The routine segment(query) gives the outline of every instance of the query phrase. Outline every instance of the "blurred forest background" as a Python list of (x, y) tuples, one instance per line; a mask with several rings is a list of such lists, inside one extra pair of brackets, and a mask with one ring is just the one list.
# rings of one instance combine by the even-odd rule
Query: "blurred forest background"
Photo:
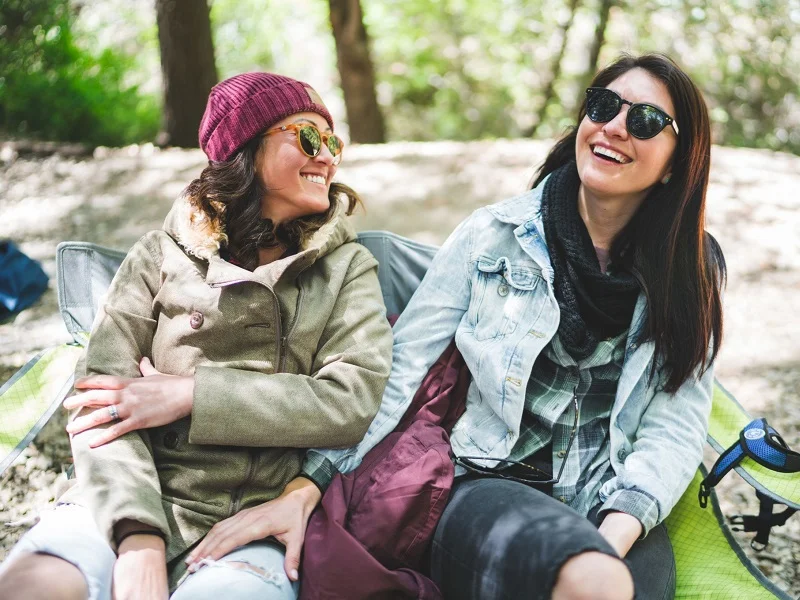
[(0, 0), (0, 136), (6, 138), (55, 140), (114, 146), (153, 141), (160, 145), (195, 146), (197, 127), (209, 89), (216, 81), (246, 70), (271, 70), (308, 81), (325, 97), (345, 138), (353, 142), (450, 139), (455, 140), (557, 136), (572, 120), (590, 75), (622, 52), (660, 51), (669, 54), (688, 70), (705, 94), (712, 116), (716, 144), (774, 149), (800, 154), (800, 0), (417, 0)]
[[(357, 229), (386, 229), (436, 245), (475, 208), (522, 192), (555, 138), (572, 122), (590, 76), (621, 53), (665, 52), (682, 65), (702, 88), (712, 114), (714, 142), (708, 199), (708, 228), (724, 248), (730, 271), (726, 297), (726, 337), (715, 372), (751, 413), (767, 417), (793, 448), (800, 448), (800, 321), (796, 316), (800, 293), (800, 21), (800, 0), (0, 0), (0, 239), (12, 238), (51, 275), (51, 287), (39, 303), (0, 327), (0, 384), (40, 350), (69, 340), (57, 307), (55, 254), (57, 243), (71, 238), (126, 250), (146, 231), (159, 227), (172, 201), (208, 162), (200, 150), (159, 150), (150, 145), (196, 147), (198, 126), (210, 87), (219, 80), (247, 70), (271, 70), (307, 81), (324, 97), (344, 139), (363, 144), (348, 150), (338, 178), (358, 190), (370, 209), (354, 218)], [(62, 411), (0, 478), (0, 524), (0, 561), (56, 493), (69, 452)], [(739, 542), (767, 575), (800, 599), (800, 517), (773, 531), (768, 551), (756, 553), (749, 548), (751, 534), (736, 533)], [(759, 510), (751, 486), (731, 476), (722, 483), (724, 514), (752, 514)]]

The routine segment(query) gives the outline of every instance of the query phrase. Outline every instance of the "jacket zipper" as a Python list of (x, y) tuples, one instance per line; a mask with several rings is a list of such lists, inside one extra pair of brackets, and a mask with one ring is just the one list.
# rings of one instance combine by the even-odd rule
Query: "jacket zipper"
[[(253, 449), (248, 450), (248, 462), (247, 471), (244, 479), (232, 494), (229, 512), (229, 516), (233, 516), (239, 511), (244, 493), (245, 489), (253, 479), (255, 473), (258, 460), (258, 449)], [(285, 343), (285, 339), (281, 334), (281, 324), (279, 303), (276, 295), (273, 290), (270, 290), (273, 296), (276, 317), (275, 320), (277, 336), (279, 342), (277, 345), (277, 355), (276, 364), (280, 366), (281, 360), (281, 355), (284, 349)], [(250, 280), (237, 280), (218, 284), (210, 284), (211, 288), (223, 287), (244, 282)]]
[(285, 340), (282, 334), (282, 329), (280, 309), (279, 302), (275, 293), (271, 290), (273, 296), (275, 313), (276, 335), (276, 341), (277, 355), (275, 363), (275, 372), (278, 373), (282, 371), (282, 363), (284, 351)]
[[(231, 505), (231, 515), (236, 514), (240, 507), (245, 488), (250, 484), (254, 476), (256, 464), (258, 460), (258, 449), (250, 449), (248, 452), (248, 467), (246, 476), (234, 494)], [(284, 360), (286, 339), (282, 334), (280, 308), (277, 296), (272, 289), (270, 291), (273, 295), (275, 314), (275, 324), (277, 336), (277, 344), (276, 373), (281, 372)]]
[(287, 353), (286, 350), (288, 339), (292, 334), (298, 320), (303, 299), (303, 289), (301, 285), (298, 294), (298, 298), (296, 304), (295, 315), (293, 320), (287, 329), (285, 336), (281, 337), (281, 354), (282, 358), (279, 366), (280, 372), (285, 372), (286, 368)]
[[(302, 287), (298, 296), (295, 317), (286, 336), (282, 335), (282, 330), (280, 308), (279, 302), (274, 290), (269, 289), (273, 296), (273, 304), (275, 311), (275, 319), (277, 338), (278, 342), (277, 346), (276, 373), (285, 371), (287, 339), (298, 319), (297, 319), (302, 301)], [(245, 478), (235, 492), (232, 497), (229, 516), (235, 515), (239, 510), (244, 492), (245, 488), (251, 481), (255, 473), (258, 456), (258, 449), (250, 449), (248, 453), (248, 466)], [(224, 285), (244, 282), (245, 280), (228, 282)], [(210, 287), (223, 287), (219, 284), (214, 284)]]
[(248, 467), (245, 479), (243, 481), (234, 494), (232, 499), (229, 516), (232, 516), (238, 513), (245, 488), (251, 481), (255, 473), (255, 469), (258, 457), (256, 449), (250, 449), (248, 452)]

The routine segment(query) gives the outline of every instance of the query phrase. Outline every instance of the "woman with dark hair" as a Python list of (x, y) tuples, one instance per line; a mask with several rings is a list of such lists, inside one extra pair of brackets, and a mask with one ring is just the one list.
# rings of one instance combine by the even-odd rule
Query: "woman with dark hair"
[(451, 443), (457, 466), (455, 485), (432, 542), (430, 573), (446, 598), (490, 600), (496, 598), (633, 598), (672, 598), (675, 586), (675, 563), (663, 521), (687, 487), (701, 460), (711, 402), (713, 364), (722, 336), (721, 288), (726, 274), (721, 249), (703, 227), (710, 160), (710, 135), (707, 109), (698, 89), (677, 65), (662, 55), (621, 58), (596, 76), (579, 111), (578, 122), (552, 149), (528, 193), (475, 211), (447, 240), (394, 328), (393, 366), (381, 407), (364, 441), (355, 449), (324, 452), (341, 472), (353, 470), (368, 451), (397, 425), (428, 371), (453, 338), (472, 375), (464, 413), (452, 430)]
[[(200, 128), (200, 144), (210, 162), (174, 205), (163, 230), (147, 233), (126, 256), (97, 315), (77, 383), (81, 393), (65, 401), (65, 408), (77, 409), (69, 422), (77, 483), (13, 549), (0, 574), (0, 598), (109, 598), (113, 598), (163, 599), (173, 590), (173, 600), (235, 598), (296, 599), (299, 561), (307, 519), (334, 472), (326, 459), (305, 449), (316, 447), (348, 447), (361, 440), (377, 410), (390, 368), (391, 341), (373, 256), (359, 244), (347, 217), (360, 201), (351, 188), (332, 182), (344, 145), (333, 132), (333, 120), (318, 94), (306, 84), (280, 75), (248, 72), (214, 86)], [(206, 537), (225, 540), (243, 530), (254, 536), (217, 560), (191, 561), (188, 554)]]

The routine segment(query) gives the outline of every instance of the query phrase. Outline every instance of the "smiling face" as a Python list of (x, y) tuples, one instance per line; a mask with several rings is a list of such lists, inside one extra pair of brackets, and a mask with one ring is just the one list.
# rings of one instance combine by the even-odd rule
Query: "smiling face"
[[(670, 173), (672, 159), (677, 143), (676, 133), (669, 126), (651, 139), (643, 140), (630, 136), (625, 123), (630, 105), (623, 105), (621, 110), (611, 121), (604, 123), (595, 123), (585, 116), (579, 125), (576, 140), (576, 160), (583, 193), (595, 198), (620, 199), (640, 204), (653, 186)], [(666, 86), (643, 68), (635, 68), (626, 72), (606, 86), (625, 99), (635, 103), (647, 103), (659, 107), (669, 115), (675, 117), (675, 108)]]
[[(288, 130), (267, 136), (256, 156), (255, 165), (257, 174), (261, 183), (267, 191), (262, 201), (262, 217), (272, 219), (275, 224), (293, 220), (301, 217), (326, 211), (330, 205), (328, 194), (331, 182), (336, 172), (336, 167), (333, 163), (333, 157), (324, 143), (319, 154), (311, 159), (299, 147), (296, 132)], [(292, 115), (274, 124), (270, 130), (289, 124), (313, 124), (322, 132), (331, 132), (330, 128), (325, 118), (315, 112), (305, 112)]]

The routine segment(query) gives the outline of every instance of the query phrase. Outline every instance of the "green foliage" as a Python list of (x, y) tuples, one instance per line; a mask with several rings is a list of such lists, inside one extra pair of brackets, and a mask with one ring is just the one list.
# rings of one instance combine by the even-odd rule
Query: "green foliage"
[[(525, 136), (537, 125), (537, 137), (556, 137), (573, 121), (589, 72), (588, 62), (601, 0), (581, 0), (571, 22), (568, 0), (361, 0), (376, 72), (378, 98), (385, 114), (390, 140), (470, 139)], [(111, 144), (152, 139), (158, 127), (159, 64), (154, 11), (152, 0), (109, 0), (84, 4), (77, 20), (69, 0), (0, 0), (0, 128), (12, 133)], [(800, 151), (800, 0), (614, 0), (600, 56), (601, 67), (623, 52), (666, 52), (686, 68), (703, 91), (711, 111), (715, 143)], [(209, 0), (219, 76), (223, 78), (246, 70), (272, 70), (312, 82), (337, 116), (344, 114), (336, 67), (336, 53), (328, 19), (328, 3), (323, 0)], [(545, 92), (566, 24), (568, 43), (550, 99), (545, 109)], [(90, 53), (88, 46), (107, 49)]]
[[(571, 23), (567, 0), (417, 0), (362, 0), (367, 26), (373, 40), (373, 55), (379, 83), (379, 99), (385, 109), (392, 139), (468, 139), (523, 135), (538, 122), (537, 137), (556, 137), (573, 122), (585, 83), (590, 77), (588, 59), (600, 8), (600, 0), (581, 0)], [(601, 67), (625, 51), (637, 54), (654, 51), (667, 53), (684, 66), (704, 93), (714, 121), (714, 141), (718, 144), (763, 147), (800, 153), (800, 0), (737, 0), (618, 0), (612, 9), (600, 58)], [(544, 108), (543, 92), (553, 70), (563, 24), (568, 24), (568, 44), (555, 86), (555, 97)]]
[(519, 136), (532, 122), (532, 110), (538, 99), (536, 84), (542, 81), (534, 51), (537, 43), (542, 43), (542, 16), (537, 3), (524, 0), (501, 0), (488, 4), (482, 0), (377, 0), (362, 3), (367, 27), (373, 41), (373, 57), (377, 72), (379, 99), (386, 109), (390, 138), (423, 140), (448, 139), (466, 140), (484, 137)]
[(311, 71), (309, 63), (314, 63), (317, 54), (321, 54), (325, 60), (324, 68), (330, 74), (335, 68), (335, 50), (332, 35), (328, 28), (328, 3), (322, 0), (209, 0), (217, 66), (221, 79), (247, 71), (275, 71), (300, 78)]
[[(639, 40), (639, 51), (662, 51), (675, 58), (690, 74), (703, 92), (710, 109), (714, 142), (719, 144), (786, 150), (800, 154), (800, 13), (800, 1), (740, 0), (717, 2), (702, 0), (646, 0), (639, 10), (616, 15), (618, 24), (625, 21), (638, 29), (653, 32)], [(610, 59), (609, 52), (622, 41), (617, 37), (611, 39), (604, 55)]]
[(140, 94), (137, 88), (126, 84), (127, 74), (136, 68), (136, 58), (107, 49), (94, 55), (77, 44), (72, 34), (74, 18), (68, 0), (5, 0), (0, 6), (0, 63), (3, 67), (0, 79), (0, 127), (12, 135), (35, 136), (53, 140), (80, 141), (97, 144), (117, 145), (152, 139), (158, 131), (159, 109), (154, 97)]

